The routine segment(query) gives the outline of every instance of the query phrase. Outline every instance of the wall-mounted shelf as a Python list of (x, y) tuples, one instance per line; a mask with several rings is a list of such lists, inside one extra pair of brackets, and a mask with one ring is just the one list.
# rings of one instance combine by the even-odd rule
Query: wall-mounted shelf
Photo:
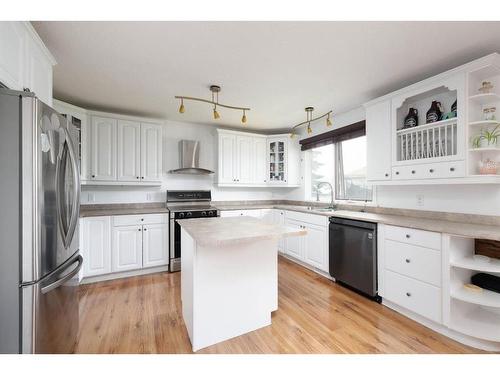
[(433, 129), (431, 128), (436, 128), (444, 125), (456, 123), (457, 122), (457, 118), (455, 117), (453, 118), (439, 121), (431, 123), (419, 125), (418, 126), (406, 129), (401, 129), (396, 131), (397, 135), (404, 134), (419, 131)]
[(477, 121), (469, 122), (469, 125), (472, 126), (493, 126), (500, 125), (500, 121), (492, 120), (483, 120), (481, 121)]
[(485, 105), (500, 102), (500, 95), (495, 93), (489, 93), (485, 94), (478, 94), (470, 96), (469, 99), (474, 102), (478, 104)]

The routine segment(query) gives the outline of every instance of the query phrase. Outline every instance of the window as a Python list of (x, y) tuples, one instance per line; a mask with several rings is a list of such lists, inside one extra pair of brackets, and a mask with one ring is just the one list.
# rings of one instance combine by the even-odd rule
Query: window
[(331, 196), (330, 188), (327, 184), (323, 184), (317, 192), (318, 183), (323, 182), (328, 182), (334, 187), (335, 199), (340, 200), (353, 200), (372, 201), (372, 187), (366, 182), (366, 136), (358, 137), (310, 149), (305, 151), (306, 155), (305, 159), (306, 163), (305, 175), (306, 189), (306, 199), (315, 201), (318, 193), (321, 202), (330, 202)]
[(366, 182), (366, 136), (363, 136), (335, 143), (336, 165), (336, 199), (372, 201), (372, 187)]
[[(316, 200), (317, 194), (317, 187), (320, 182), (327, 182), (334, 186), (334, 151), (333, 144), (315, 148), (308, 151), (309, 153), (309, 190), (309, 200)], [(330, 201), (331, 194), (328, 186), (325, 184), (319, 188), (319, 197), (321, 201)]]

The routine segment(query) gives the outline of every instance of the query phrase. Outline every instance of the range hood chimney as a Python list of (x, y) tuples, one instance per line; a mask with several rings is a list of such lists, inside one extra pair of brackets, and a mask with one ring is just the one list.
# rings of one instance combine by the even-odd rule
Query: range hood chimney
[(168, 171), (169, 173), (178, 174), (184, 174), (205, 175), (214, 173), (213, 171), (202, 168), (199, 167), (199, 141), (181, 140), (179, 143), (179, 147), (180, 155), (179, 153), (180, 168)]

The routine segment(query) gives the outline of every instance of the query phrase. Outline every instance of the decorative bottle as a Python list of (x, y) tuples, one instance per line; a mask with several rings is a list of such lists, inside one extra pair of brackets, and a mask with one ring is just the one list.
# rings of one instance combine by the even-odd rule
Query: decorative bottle
[(430, 108), (427, 112), (426, 117), (426, 123), (431, 123), (436, 122), (440, 120), (443, 112), (442, 109), (441, 103), (437, 101), (432, 101), (431, 107)]
[(404, 124), (403, 129), (405, 129), (413, 127), (418, 126), (418, 110), (414, 108), (409, 108), (408, 114), (407, 115), (404, 120)]

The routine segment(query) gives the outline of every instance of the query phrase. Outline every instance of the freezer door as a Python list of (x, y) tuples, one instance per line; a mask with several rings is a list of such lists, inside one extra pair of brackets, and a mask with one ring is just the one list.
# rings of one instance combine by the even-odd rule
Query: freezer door
[(41, 102), (37, 100), (37, 128), (38, 182), (38, 199), (39, 237), (40, 241), (39, 254), (39, 270), (37, 278), (41, 279), (64, 263), (78, 251), (78, 226), (80, 186), (78, 162), (73, 143), (69, 132), (66, 118)]
[(78, 273), (81, 268), (83, 260), (80, 254), (76, 254), (57, 269), (50, 273), (40, 282), (23, 288), (23, 353), (29, 353), (58, 354), (74, 352), (78, 333), (79, 320), (78, 305)]

